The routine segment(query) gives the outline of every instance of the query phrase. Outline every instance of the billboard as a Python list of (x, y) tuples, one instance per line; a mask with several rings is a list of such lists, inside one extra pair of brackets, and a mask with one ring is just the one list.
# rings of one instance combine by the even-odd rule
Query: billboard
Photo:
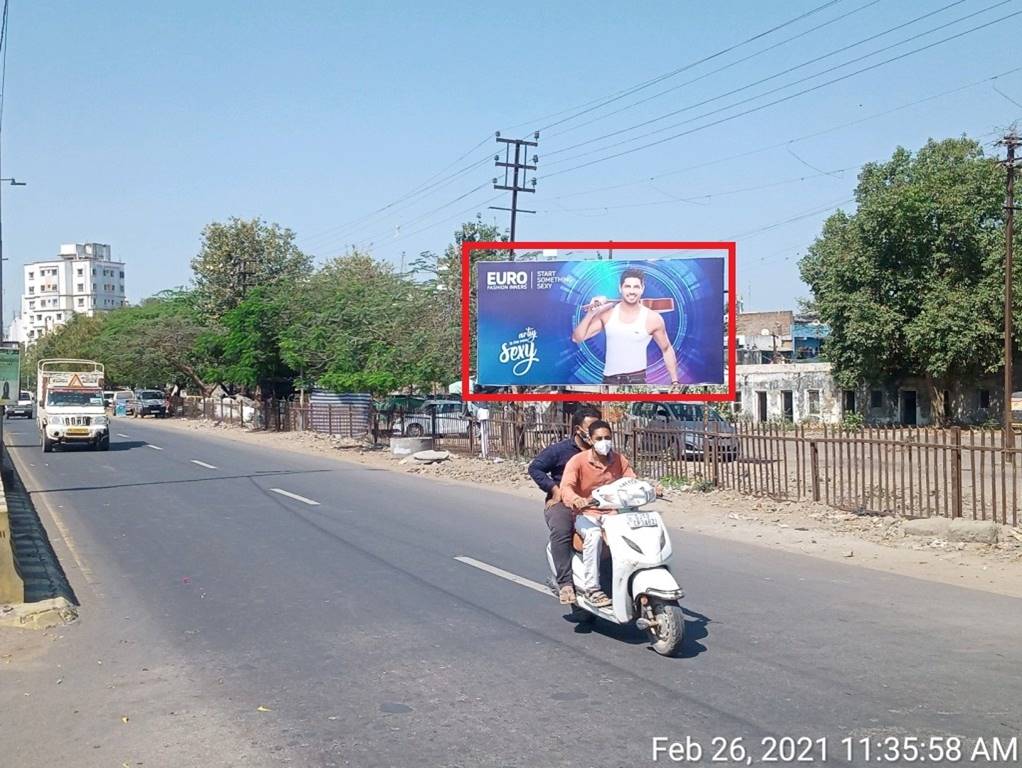
[(480, 262), (476, 264), (477, 321), (477, 382), (483, 386), (545, 386), (590, 385), (669, 387), (673, 385), (716, 384), (724, 383), (724, 258), (718, 257), (647, 259), (643, 260), (522, 261)]
[(16, 344), (6, 344), (0, 348), (0, 406), (17, 405), (20, 392), (20, 347)]

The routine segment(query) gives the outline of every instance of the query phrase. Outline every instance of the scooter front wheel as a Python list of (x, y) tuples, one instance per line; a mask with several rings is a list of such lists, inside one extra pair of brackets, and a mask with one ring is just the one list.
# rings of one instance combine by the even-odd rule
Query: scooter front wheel
[(676, 603), (657, 602), (652, 604), (652, 612), (656, 623), (648, 629), (652, 639), (652, 649), (663, 656), (676, 656), (681, 650), (684, 638), (684, 615), (680, 606)]

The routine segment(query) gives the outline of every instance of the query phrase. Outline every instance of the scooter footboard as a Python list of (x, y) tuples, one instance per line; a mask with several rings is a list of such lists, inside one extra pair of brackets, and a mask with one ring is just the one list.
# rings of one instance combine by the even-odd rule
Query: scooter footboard
[(644, 594), (669, 600), (678, 600), (685, 596), (683, 591), (669, 570), (662, 567), (657, 567), (639, 571), (632, 577), (631, 594), (634, 598)]

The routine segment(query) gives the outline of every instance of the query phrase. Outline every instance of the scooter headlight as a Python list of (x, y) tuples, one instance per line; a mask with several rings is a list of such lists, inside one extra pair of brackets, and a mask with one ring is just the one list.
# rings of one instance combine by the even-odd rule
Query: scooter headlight
[(622, 540), (627, 544), (635, 551), (640, 554), (644, 554), (642, 549), (635, 543), (626, 536), (621, 536)]

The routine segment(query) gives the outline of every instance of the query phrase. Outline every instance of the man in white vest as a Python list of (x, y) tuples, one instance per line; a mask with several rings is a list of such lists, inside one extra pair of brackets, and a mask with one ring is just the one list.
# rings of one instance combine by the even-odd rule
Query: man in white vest
[(579, 345), (601, 332), (606, 332), (606, 356), (604, 366), (603, 383), (609, 385), (646, 385), (647, 351), (650, 340), (655, 341), (661, 352), (673, 386), (679, 385), (676, 354), (668, 339), (664, 320), (658, 312), (652, 311), (641, 302), (645, 286), (643, 271), (630, 267), (622, 273), (620, 281), (620, 301), (609, 301), (606, 297), (598, 296), (592, 299), (582, 319), (572, 333), (572, 340)]

